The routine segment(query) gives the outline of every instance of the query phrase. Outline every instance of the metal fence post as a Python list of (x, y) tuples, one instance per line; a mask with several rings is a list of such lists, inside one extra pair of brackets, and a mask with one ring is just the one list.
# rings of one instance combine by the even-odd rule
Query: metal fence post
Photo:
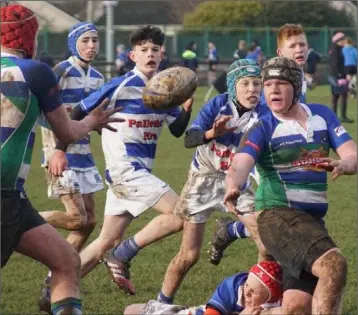
[(111, 70), (114, 59), (113, 54), (114, 56), (114, 32), (113, 27), (114, 15), (113, 8), (117, 3), (117, 1), (104, 1), (103, 4), (105, 5), (106, 9), (106, 60), (108, 64), (107, 69), (107, 79), (111, 79)]
[(252, 31), (250, 26), (248, 26), (246, 30), (246, 41), (249, 45), (251, 42), (251, 32), (252, 34), (251, 30)]
[(266, 55), (272, 55), (271, 53), (271, 49), (270, 32), (270, 27), (266, 25), (265, 29), (265, 33), (266, 47)]
[(329, 42), (329, 37), (328, 32), (329, 32), (327, 24), (324, 28), (324, 53), (327, 57), (328, 53), (329, 45), (328, 46)]
[(207, 45), (209, 41), (209, 37), (210, 27), (206, 26), (205, 25), (204, 36), (204, 45), (203, 50), (204, 56), (202, 57), (204, 57), (207, 51)]

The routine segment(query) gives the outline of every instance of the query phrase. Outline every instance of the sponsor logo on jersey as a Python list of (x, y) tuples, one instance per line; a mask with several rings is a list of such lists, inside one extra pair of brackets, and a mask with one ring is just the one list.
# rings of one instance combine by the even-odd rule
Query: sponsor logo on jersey
[(317, 171), (326, 171), (322, 168), (316, 166), (318, 165), (316, 164), (323, 163), (323, 158), (328, 156), (328, 152), (322, 147), (318, 148), (320, 149), (315, 150), (311, 150), (301, 149), (300, 157), (291, 164), (296, 167), (300, 167), (306, 170)]
[(145, 119), (144, 120), (128, 119), (128, 126), (131, 128), (158, 128), (162, 126), (164, 121), (165, 120), (158, 120), (160, 119), (155, 120)]
[(335, 134), (339, 137), (345, 133), (347, 133), (346, 129), (341, 125), (335, 128), (334, 129)]

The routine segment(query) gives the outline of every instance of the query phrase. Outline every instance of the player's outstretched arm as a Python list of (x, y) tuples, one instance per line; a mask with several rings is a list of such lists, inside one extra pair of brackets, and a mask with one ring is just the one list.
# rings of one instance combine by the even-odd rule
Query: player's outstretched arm
[(81, 121), (74, 121), (70, 119), (62, 102), (56, 77), (53, 72), (48, 66), (41, 62), (34, 60), (29, 63), (29, 69), (32, 71), (25, 71), (24, 75), (30, 89), (35, 96), (41, 109), (55, 134), (59, 140), (64, 143), (70, 143), (79, 140), (92, 130), (103, 128), (113, 129), (108, 124), (112, 122), (120, 122), (125, 121), (122, 119), (109, 117), (121, 109), (105, 110), (106, 105), (110, 102), (104, 98), (95, 104), (101, 104)]
[(119, 118), (112, 118), (111, 116), (115, 113), (121, 110), (121, 108), (106, 110), (104, 109), (110, 101), (106, 99), (95, 109), (87, 116), (80, 121), (71, 120), (64, 106), (61, 106), (52, 111), (45, 114), (46, 117), (53, 130), (60, 142), (65, 143), (70, 143), (78, 141), (88, 134), (90, 131), (99, 129), (106, 128), (112, 131), (116, 131), (113, 127), (109, 126), (109, 123), (114, 122), (122, 122), (126, 120)]
[(255, 162), (254, 158), (250, 155), (246, 153), (236, 153), (227, 173), (225, 181), (226, 187), (226, 193), (224, 197), (224, 202), (228, 209), (235, 214), (237, 214), (236, 203), (237, 199), (240, 194), (240, 187), (243, 187), (248, 177), (251, 170), (254, 166)]

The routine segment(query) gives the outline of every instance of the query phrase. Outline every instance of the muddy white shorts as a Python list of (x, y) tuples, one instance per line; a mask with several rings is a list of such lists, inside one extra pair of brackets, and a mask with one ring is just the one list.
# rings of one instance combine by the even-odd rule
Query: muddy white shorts
[(202, 315), (205, 311), (205, 305), (200, 306), (196, 307), (190, 307), (181, 305), (177, 305), (165, 304), (155, 300), (150, 300), (145, 306), (143, 310), (140, 315), (189, 315), (193, 314), (202, 313)]
[[(188, 176), (188, 177), (174, 210), (174, 213), (183, 219), (192, 223), (203, 223), (207, 221), (214, 210), (218, 210), (224, 212), (229, 212), (223, 201), (225, 193), (225, 174), (221, 173), (209, 174), (202, 174), (190, 170)], [(241, 194), (237, 202), (237, 209), (245, 213), (254, 212), (254, 193), (250, 186), (240, 193)]]
[(113, 183), (109, 184), (109, 188), (107, 191), (105, 210), (105, 215), (120, 215), (128, 212), (129, 213), (136, 217), (156, 204), (166, 192), (170, 191), (171, 189), (169, 185), (147, 171), (145, 170), (140, 170), (133, 173), (133, 175), (128, 179), (120, 183)]
[(61, 195), (78, 193), (85, 194), (93, 193), (97, 191), (102, 190), (104, 187), (102, 179), (97, 169), (93, 169), (91, 170), (83, 171), (65, 170), (61, 176), (55, 176), (51, 174), (46, 170), (48, 183), (48, 197), (52, 199), (58, 199)]

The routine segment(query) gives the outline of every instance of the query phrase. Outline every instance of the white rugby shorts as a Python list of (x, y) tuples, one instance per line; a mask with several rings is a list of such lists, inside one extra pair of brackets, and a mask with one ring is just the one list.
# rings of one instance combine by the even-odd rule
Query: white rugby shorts
[(48, 197), (51, 199), (58, 199), (62, 195), (78, 193), (85, 194), (93, 193), (97, 191), (102, 190), (104, 187), (102, 179), (97, 169), (93, 169), (85, 171), (76, 171), (69, 169), (63, 172), (62, 176), (55, 176), (51, 174), (46, 170), (48, 183)]
[[(184, 220), (197, 224), (207, 222), (212, 212), (216, 210), (223, 212), (229, 212), (223, 201), (225, 193), (225, 174), (219, 172), (212, 174), (203, 174), (190, 170), (188, 176), (188, 178), (184, 186), (178, 201), (173, 212)], [(237, 201), (237, 209), (245, 213), (249, 213), (254, 211), (254, 192), (250, 186), (240, 193), (241, 194)]]
[(119, 183), (113, 183), (109, 184), (109, 188), (107, 191), (107, 195), (105, 207), (105, 215), (120, 215), (128, 212), (129, 213), (136, 217), (156, 204), (166, 192), (170, 191), (171, 189), (169, 185), (147, 171), (145, 170), (139, 170), (134, 172), (130, 178)]

